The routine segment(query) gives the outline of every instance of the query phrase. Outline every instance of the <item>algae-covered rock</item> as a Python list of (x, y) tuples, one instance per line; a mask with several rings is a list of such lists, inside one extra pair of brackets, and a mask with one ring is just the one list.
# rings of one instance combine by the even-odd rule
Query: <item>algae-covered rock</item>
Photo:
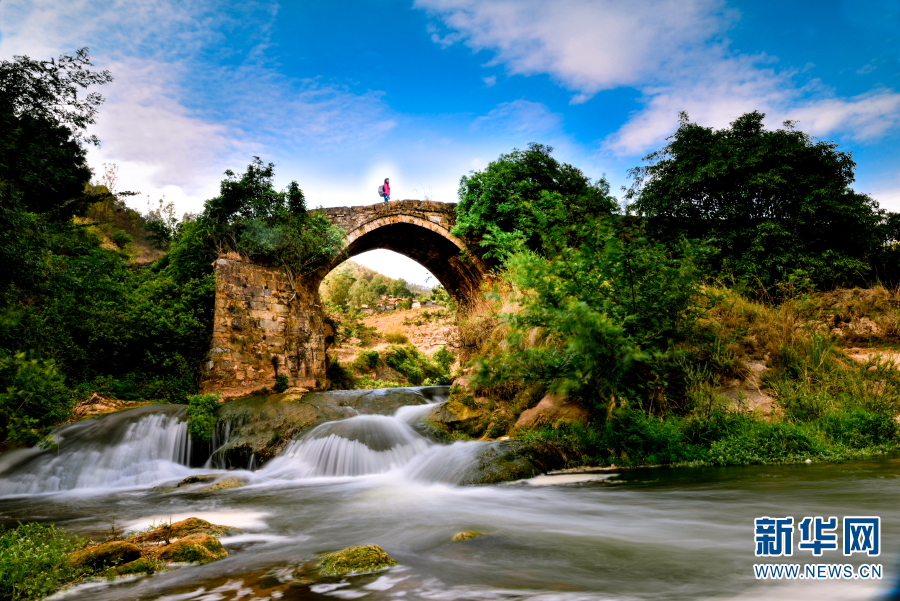
[(219, 535), (233, 529), (229, 527), (216, 525), (199, 518), (193, 517), (170, 524), (163, 524), (158, 527), (143, 533), (131, 537), (126, 540), (136, 544), (162, 542), (182, 538), (189, 535), (201, 533)]
[(162, 561), (188, 563), (206, 563), (226, 557), (228, 554), (218, 539), (206, 533), (198, 533), (181, 538), (163, 548), (159, 553), (158, 558)]
[(364, 546), (355, 546), (324, 555), (317, 566), (318, 573), (323, 576), (342, 576), (350, 574), (370, 573), (384, 569), (397, 564), (379, 545), (366, 545)]
[(525, 446), (517, 441), (493, 441), (484, 445), (456, 484), (463, 485), (469, 485), (486, 484), (530, 478), (541, 473), (531, 460), (524, 456)]
[(483, 533), (475, 531), (463, 531), (453, 535), (451, 540), (455, 542), (471, 539), (483, 536)]
[(215, 481), (219, 476), (215, 474), (208, 474), (206, 475), (198, 475), (190, 476), (184, 479), (178, 483), (175, 487), (178, 488), (191, 485), (196, 484), (211, 482)]
[(89, 547), (69, 555), (71, 563), (77, 568), (84, 568), (95, 571), (118, 566), (137, 560), (141, 557), (141, 550), (136, 544), (125, 541), (112, 541)]
[(136, 560), (111, 569), (106, 572), (106, 575), (111, 577), (138, 574), (153, 574), (166, 568), (165, 564), (158, 560), (148, 557), (142, 557)]
[(194, 492), (212, 492), (237, 488), (247, 485), (247, 481), (236, 477), (230, 477), (214, 482), (213, 484), (198, 489)]

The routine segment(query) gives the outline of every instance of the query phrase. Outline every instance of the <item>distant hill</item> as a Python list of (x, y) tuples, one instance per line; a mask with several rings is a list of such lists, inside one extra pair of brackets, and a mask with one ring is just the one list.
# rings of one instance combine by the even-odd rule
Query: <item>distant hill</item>
[(430, 297), (434, 288), (409, 283), (403, 279), (394, 279), (353, 261), (345, 261), (325, 277), (320, 288), (320, 294), (325, 301), (337, 306), (359, 307), (363, 305), (375, 305), (382, 296), (406, 298)]

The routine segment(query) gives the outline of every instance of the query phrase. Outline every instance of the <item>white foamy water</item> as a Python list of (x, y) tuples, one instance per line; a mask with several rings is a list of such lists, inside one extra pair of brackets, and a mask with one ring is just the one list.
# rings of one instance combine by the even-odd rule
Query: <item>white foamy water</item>
[(416, 456), (426, 452), (431, 445), (426, 439), (413, 430), (406, 421), (393, 417), (371, 415), (355, 417), (340, 421), (321, 424), (299, 439), (292, 442), (282, 455), (274, 459), (260, 471), (260, 475), (279, 477), (307, 478), (314, 477), (343, 477), (382, 473), (395, 469), (406, 464)]
[(85, 421), (59, 428), (54, 435), (59, 449), (27, 449), (9, 452), (0, 465), (0, 496), (25, 495), (77, 490), (89, 490), (148, 486), (164, 480), (184, 477), (192, 471), (187, 467), (190, 451), (190, 442), (182, 406), (150, 406)]

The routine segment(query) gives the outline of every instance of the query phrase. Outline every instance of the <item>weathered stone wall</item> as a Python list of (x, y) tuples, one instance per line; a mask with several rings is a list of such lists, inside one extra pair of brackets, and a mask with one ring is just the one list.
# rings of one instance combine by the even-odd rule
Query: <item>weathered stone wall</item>
[(326, 387), (326, 342), (328, 334), (317, 286), (303, 281), (291, 282), (281, 269), (256, 265), (242, 260), (233, 252), (216, 260), (216, 290), (213, 338), (202, 387), (203, 391), (220, 391), (226, 396), (237, 396), (265, 386), (272, 387), (278, 373), (288, 374), (290, 385), (314, 389)]

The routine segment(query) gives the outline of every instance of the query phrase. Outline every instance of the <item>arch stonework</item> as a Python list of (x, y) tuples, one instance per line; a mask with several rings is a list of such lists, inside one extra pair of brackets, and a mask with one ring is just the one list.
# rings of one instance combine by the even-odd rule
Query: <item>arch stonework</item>
[(327, 349), (335, 334), (327, 323), (318, 290), (324, 276), (347, 259), (372, 249), (385, 248), (407, 256), (425, 266), (460, 303), (467, 304), (476, 298), (487, 268), (472, 254), (466, 253), (466, 244), (451, 233), (456, 219), (456, 204), (429, 201), (404, 200), (365, 206), (317, 209), (346, 233), (344, 251), (326, 268), (306, 278), (292, 280), (281, 269), (253, 264), (232, 253), (219, 257), (215, 263), (216, 291), (213, 338), (201, 385), (203, 391), (222, 391), (225, 396), (237, 396), (265, 386), (272, 387), (278, 374), (286, 374), (293, 385), (311, 389), (326, 388)]

